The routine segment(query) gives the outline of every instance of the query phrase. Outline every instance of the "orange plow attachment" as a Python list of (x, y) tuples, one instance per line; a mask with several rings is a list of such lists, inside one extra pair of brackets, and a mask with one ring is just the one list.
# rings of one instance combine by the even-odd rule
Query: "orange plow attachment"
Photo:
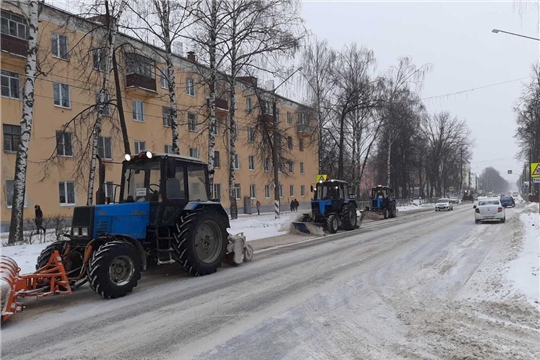
[(11, 315), (24, 309), (24, 305), (18, 302), (19, 298), (30, 297), (40, 298), (51, 295), (63, 295), (72, 293), (72, 289), (65, 269), (58, 251), (54, 251), (46, 265), (35, 272), (31, 274), (19, 275), (20, 269), (14, 260), (6, 256), (0, 256), (0, 281), (1, 303), (1, 322), (7, 320)]

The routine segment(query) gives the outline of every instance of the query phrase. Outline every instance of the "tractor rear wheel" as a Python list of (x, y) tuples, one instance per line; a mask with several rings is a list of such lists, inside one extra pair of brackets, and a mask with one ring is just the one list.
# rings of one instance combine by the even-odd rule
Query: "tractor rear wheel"
[(68, 254), (64, 254), (66, 248), (69, 243), (68, 241), (57, 241), (50, 244), (45, 248), (41, 252), (37, 259), (36, 270), (38, 270), (46, 265), (49, 261), (51, 256), (55, 250), (58, 251), (62, 258), (62, 262), (67, 273), (68, 277), (78, 277), (82, 269), (83, 263), (83, 257), (81, 253), (72, 249)]
[(326, 220), (327, 230), (328, 228), (329, 233), (333, 234), (337, 232), (339, 226), (339, 222), (338, 217), (334, 214), (330, 214)]
[(136, 248), (128, 242), (115, 240), (106, 243), (98, 248), (92, 255), (90, 262), (90, 270), (88, 277), (92, 289), (93, 289), (104, 298), (112, 299), (125, 296), (130, 293), (137, 284), (141, 276), (141, 261), (140, 256)]
[(344, 230), (350, 231), (351, 230), (355, 229), (357, 225), (357, 221), (356, 208), (350, 204), (345, 204), (342, 209), (341, 214), (341, 219), (343, 226)]
[(226, 224), (224, 217), (212, 209), (201, 209), (183, 215), (178, 223), (173, 246), (177, 254), (177, 261), (185, 271), (194, 276), (202, 276), (216, 272), (223, 260), (226, 252), (228, 240), (228, 236)]

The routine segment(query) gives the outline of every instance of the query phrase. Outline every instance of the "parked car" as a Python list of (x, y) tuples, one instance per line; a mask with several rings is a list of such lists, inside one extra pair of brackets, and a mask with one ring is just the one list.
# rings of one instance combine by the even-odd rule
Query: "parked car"
[(504, 223), (506, 219), (505, 209), (502, 205), (499, 199), (495, 198), (490, 198), (488, 199), (479, 200), (478, 205), (473, 205), (474, 211), (475, 223), (478, 224), (484, 221), (499, 221)]
[(459, 204), (459, 199), (456, 197), (452, 197), (450, 198), (449, 199), (450, 203), (453, 204)]
[(507, 207), (512, 206), (510, 207), (515, 207), (515, 202), (513, 197), (511, 196), (504, 196), (506, 197), (501, 197), (500, 201), (502, 206), (506, 208)]
[(449, 211), (453, 210), (453, 205), (448, 198), (440, 198), (435, 205), (435, 211), (440, 211), (444, 210)]

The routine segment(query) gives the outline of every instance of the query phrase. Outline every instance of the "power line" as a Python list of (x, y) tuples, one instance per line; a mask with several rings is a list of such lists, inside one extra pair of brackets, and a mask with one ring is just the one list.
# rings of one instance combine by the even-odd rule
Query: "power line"
[(524, 78), (520, 78), (497, 83), (478, 87), (459, 91), (440, 95), (424, 98), (420, 100), (427, 100), (450, 96), (455, 95), (457, 95), (477, 90), (496, 86), (500, 85), (519, 81), (524, 80), (530, 78), (528, 77), (522, 77)]

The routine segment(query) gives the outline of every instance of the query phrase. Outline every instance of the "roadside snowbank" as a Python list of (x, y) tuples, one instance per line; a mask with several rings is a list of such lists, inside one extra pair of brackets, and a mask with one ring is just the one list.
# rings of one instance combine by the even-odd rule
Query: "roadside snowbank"
[[(506, 278), (517, 292), (525, 296), (530, 303), (539, 305), (540, 301), (540, 215), (536, 212), (526, 212), (519, 215), (524, 227), (523, 242), (522, 248), (517, 258), (509, 263), (509, 269), (506, 274)], [(538, 206), (537, 202), (529, 205), (525, 208), (530, 209)]]
[(24, 274), (34, 272), (37, 259), (38, 256), (41, 252), (50, 242), (47, 243), (29, 244), (18, 245), (14, 246), (3, 246), (1, 249), (1, 254), (7, 256), (15, 260), (18, 265), (21, 269), (21, 274)]

